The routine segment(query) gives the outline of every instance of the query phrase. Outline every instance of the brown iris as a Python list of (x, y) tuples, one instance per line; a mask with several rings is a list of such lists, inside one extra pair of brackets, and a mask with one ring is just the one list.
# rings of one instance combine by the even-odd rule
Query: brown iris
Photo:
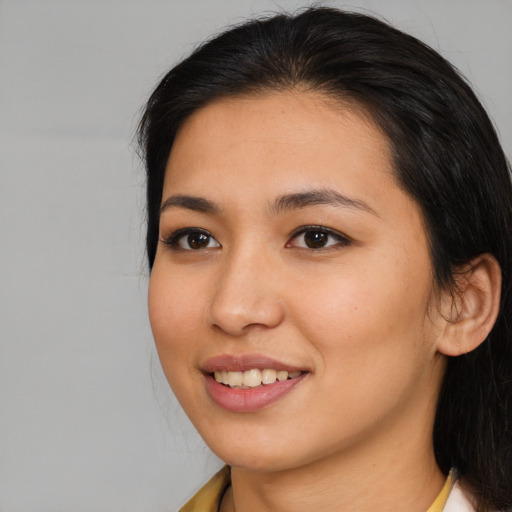
[(203, 233), (198, 232), (196, 233), (192, 233), (187, 236), (187, 241), (189, 246), (193, 249), (202, 249), (207, 247), (210, 241), (210, 236)]
[(327, 242), (328, 238), (328, 234), (324, 232), (320, 231), (306, 231), (304, 234), (304, 239), (306, 246), (313, 249), (320, 248), (324, 247)]

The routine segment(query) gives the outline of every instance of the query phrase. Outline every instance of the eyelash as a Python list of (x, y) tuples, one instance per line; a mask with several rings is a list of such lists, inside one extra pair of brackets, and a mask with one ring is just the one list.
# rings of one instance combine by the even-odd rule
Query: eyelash
[(291, 242), (300, 236), (309, 233), (319, 233), (336, 240), (336, 242), (328, 245), (316, 248), (304, 246), (296, 248), (313, 251), (330, 250), (351, 245), (352, 241), (346, 236), (332, 229), (317, 225), (309, 225), (307, 226), (302, 226), (293, 231), (290, 237), (290, 242), (286, 243), (286, 247), (292, 247)]
[[(176, 251), (196, 251), (203, 250), (209, 247), (211, 241), (215, 241), (215, 243), (219, 245), (213, 247), (220, 247), (220, 245), (207, 230), (200, 228), (190, 227), (179, 229), (173, 232), (168, 236), (162, 239), (161, 242)], [(201, 248), (185, 248), (180, 246), (180, 241), (185, 239), (185, 237), (189, 237), (192, 235), (202, 235), (208, 238), (208, 246)]]
[[(302, 226), (293, 231), (290, 236), (290, 241), (286, 244), (285, 248), (298, 248), (313, 251), (317, 251), (333, 249), (350, 245), (352, 242), (349, 238), (342, 234), (329, 228), (317, 225), (309, 225), (307, 226)], [(176, 251), (200, 251), (206, 249), (221, 247), (220, 243), (206, 230), (201, 228), (187, 227), (175, 231), (168, 236), (162, 239), (161, 242)], [(331, 238), (336, 239), (335, 243), (317, 247), (308, 247), (305, 242), (303, 246), (292, 245), (292, 241), (302, 235), (304, 236), (308, 233), (314, 233), (327, 236), (327, 241)], [(194, 248), (190, 247), (190, 237), (188, 241), (189, 248), (180, 246), (180, 242), (191, 235), (201, 235), (207, 237), (207, 245), (203, 247), (198, 247)], [(211, 246), (212, 241), (215, 245)]]

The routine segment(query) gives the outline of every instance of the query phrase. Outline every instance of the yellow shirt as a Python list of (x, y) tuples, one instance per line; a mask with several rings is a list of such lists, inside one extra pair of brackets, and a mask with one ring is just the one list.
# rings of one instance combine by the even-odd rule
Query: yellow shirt
[(214, 475), (198, 492), (195, 496), (182, 507), (179, 512), (218, 512), (222, 498), (230, 483), (230, 470), (229, 466), (224, 466), (221, 470)]
[[(179, 512), (218, 512), (222, 498), (230, 483), (230, 470), (228, 466), (224, 466), (221, 470), (212, 477), (189, 502), (182, 507)], [(448, 499), (450, 493), (454, 482), (450, 472), (441, 491), (433, 503), (426, 512), (442, 512)]]

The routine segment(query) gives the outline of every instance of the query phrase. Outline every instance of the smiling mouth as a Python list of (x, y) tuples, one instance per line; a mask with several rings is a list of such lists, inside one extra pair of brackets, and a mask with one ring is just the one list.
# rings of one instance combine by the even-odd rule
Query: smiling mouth
[(223, 370), (219, 371), (215, 371), (212, 375), (216, 382), (233, 389), (251, 389), (260, 387), (297, 378), (306, 372), (301, 371), (289, 372), (285, 370), (276, 370), (271, 368), (261, 369), (256, 368), (244, 371), (229, 371)]

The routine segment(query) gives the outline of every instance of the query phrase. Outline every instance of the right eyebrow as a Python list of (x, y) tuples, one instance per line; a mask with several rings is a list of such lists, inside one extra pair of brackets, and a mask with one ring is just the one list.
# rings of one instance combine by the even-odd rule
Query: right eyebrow
[(176, 207), (188, 209), (194, 211), (205, 213), (218, 213), (220, 209), (216, 204), (204, 198), (195, 196), (179, 194), (177, 195), (173, 195), (167, 198), (162, 204), (160, 208), (160, 213), (162, 213), (169, 208)]

